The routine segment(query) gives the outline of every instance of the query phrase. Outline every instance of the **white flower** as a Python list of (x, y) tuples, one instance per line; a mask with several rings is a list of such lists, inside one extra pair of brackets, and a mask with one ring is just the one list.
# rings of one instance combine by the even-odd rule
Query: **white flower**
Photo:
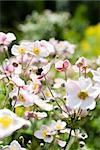
[(49, 71), (51, 67), (52, 63), (51, 62), (41, 68), (44, 70), (41, 72), (41, 75), (38, 75), (38, 79), (40, 79), (45, 76), (46, 76), (46, 75)]
[(22, 106), (26, 107), (31, 106), (34, 104), (35, 95), (30, 93), (26, 90), (25, 90), (22, 88), (21, 87), (19, 91), (19, 88), (15, 87), (17, 88), (14, 88), (12, 92), (9, 93), (9, 97), (11, 97), (13, 99), (12, 104), (12, 106), (17, 107), (18, 106)]
[(95, 81), (94, 86), (95, 91), (96, 90), (95, 94), (96, 96), (100, 95), (100, 67), (98, 68), (96, 69), (98, 70), (91, 70), (91, 71), (93, 75), (93, 80)]
[(53, 106), (50, 104), (41, 99), (36, 95), (34, 99), (34, 103), (39, 107), (44, 110), (49, 111), (53, 110)]
[(67, 53), (72, 54), (74, 53), (76, 45), (75, 47), (75, 45), (70, 43), (67, 41), (60, 41), (60, 42), (55, 45), (57, 46), (55, 46), (58, 53), (59, 54)]
[(26, 149), (21, 147), (21, 145), (17, 142), (19, 141), (13, 140), (10, 144), (10, 145), (3, 147), (2, 150), (26, 150)]
[(18, 87), (24, 87), (25, 85), (24, 79), (23, 81), (19, 76), (15, 75), (17, 76), (12, 76), (10, 80), (12, 81), (10, 82), (14, 82), (12, 83)]
[(50, 143), (53, 141), (52, 131), (50, 127), (45, 125), (42, 125), (41, 129), (36, 131), (35, 130), (34, 136), (39, 139), (43, 139), (45, 142)]
[(93, 79), (94, 81), (99, 83), (100, 85), (100, 67), (98, 68), (96, 69), (98, 70), (91, 70), (91, 71), (93, 75)]
[(21, 128), (25, 125), (26, 125), (30, 126), (30, 122), (25, 120), (25, 119), (19, 117), (11, 111), (8, 109), (1, 109), (0, 112), (0, 139), (1, 139), (12, 134), (13, 132)]
[(30, 77), (33, 81), (35, 79), (33, 78), (41, 79), (46, 76), (50, 69), (52, 64), (52, 62), (49, 63), (41, 68), (38, 69), (36, 73), (38, 75), (31, 74)]
[(96, 98), (95, 95), (95, 89), (93, 89), (92, 82), (90, 78), (87, 78), (87, 79), (83, 77), (81, 77), (80, 76), (79, 81), (68, 80), (67, 85), (67, 106), (68, 106), (75, 109), (77, 108), (86, 109), (94, 109), (96, 104), (95, 99)]
[[(85, 133), (81, 133), (79, 129), (75, 129), (77, 130), (72, 130), (71, 132), (71, 136), (78, 137), (76, 138), (82, 139), (83, 139), (83, 140), (87, 138), (89, 136)], [(70, 134), (70, 130), (72, 129), (69, 128), (65, 128), (67, 129), (61, 130), (61, 133), (66, 133)]]
[(40, 119), (47, 117), (47, 113), (45, 112), (33, 112), (39, 120)]
[(37, 112), (30, 111), (26, 111), (25, 114), (26, 118), (30, 118), (35, 119), (33, 118), (38, 119), (42, 119), (46, 117), (47, 117), (47, 113), (45, 112), (41, 112), (37, 111)]
[[(61, 94), (53, 90), (51, 90), (51, 92), (47, 88), (43, 90), (43, 94), (41, 93), (41, 95), (40, 95), (44, 99), (45, 102), (55, 101), (55, 98), (60, 97), (61, 96)], [(45, 98), (44, 97), (43, 94), (45, 95)], [(52, 94), (51, 93), (52, 92)], [(52, 95), (53, 94), (53, 95)]]
[(65, 128), (66, 124), (66, 122), (60, 120), (54, 121), (56, 120), (52, 121), (51, 126), (53, 129), (57, 131), (62, 130)]
[(96, 64), (100, 66), (100, 54), (96, 60)]
[(30, 50), (28, 52), (38, 58), (45, 57), (49, 56), (49, 54), (54, 52), (54, 47), (48, 42), (44, 40), (40, 40), (42, 41), (36, 41), (31, 44), (30, 44), (29, 48)]
[(57, 143), (60, 147), (64, 147), (66, 145), (66, 141), (65, 141), (58, 139), (57, 138)]
[(37, 76), (33, 75), (32, 78), (33, 81), (32, 82), (30, 81), (28, 85), (28, 89), (30, 92), (31, 93), (38, 94), (40, 92), (42, 84), (41, 86), (41, 84), (40, 80), (35, 77)]
[(27, 53), (27, 49), (26, 45), (13, 45), (11, 49), (11, 53), (15, 56), (18, 56), (23, 55)]

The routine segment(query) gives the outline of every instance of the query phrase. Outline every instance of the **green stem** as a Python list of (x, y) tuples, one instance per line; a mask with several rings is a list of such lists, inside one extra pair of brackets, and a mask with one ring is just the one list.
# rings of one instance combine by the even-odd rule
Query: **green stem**
[(53, 98), (55, 98), (47, 82), (47, 80), (45, 76), (45, 80), (47, 87), (51, 94)]
[(41, 92), (44, 98), (45, 101), (46, 99), (46, 97), (42, 89)]
[(65, 75), (65, 81), (67, 81), (67, 74), (66, 70), (64, 71)]
[(7, 47), (7, 51), (5, 48), (6, 47), (3, 48), (5, 55), (5, 57), (10, 58), (8, 49)]
[(79, 78), (81, 75), (81, 71), (79, 66)]
[(68, 139), (65, 146), (63, 150), (66, 150), (71, 138), (71, 134), (72, 130), (71, 128), (70, 131)]

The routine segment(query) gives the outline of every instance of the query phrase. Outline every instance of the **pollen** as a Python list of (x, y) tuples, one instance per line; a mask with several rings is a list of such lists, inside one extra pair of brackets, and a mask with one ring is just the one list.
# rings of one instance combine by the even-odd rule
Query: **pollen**
[(58, 124), (55, 126), (56, 130), (61, 130), (62, 128), (61, 124)]
[(11, 117), (9, 116), (5, 116), (7, 115), (0, 117), (0, 125), (2, 125), (2, 127), (7, 128), (11, 125), (13, 121)]
[(34, 54), (39, 55), (40, 53), (40, 49), (38, 48), (33, 48), (33, 50)]
[(19, 48), (18, 51), (19, 53), (24, 54), (25, 54), (26, 50), (26, 48)]
[(78, 97), (83, 100), (84, 100), (88, 97), (88, 93), (85, 91), (80, 91), (82, 92), (78, 93)]
[(52, 96), (51, 95), (51, 93), (47, 91), (46, 93), (45, 91), (45, 95), (48, 97)]
[(11, 147), (11, 150), (18, 150), (14, 147)]
[(42, 135), (43, 138), (47, 138), (46, 137), (48, 133), (48, 130), (43, 130)]
[(34, 83), (33, 88), (33, 90), (36, 90), (38, 85), (37, 83)]
[(25, 100), (23, 96), (21, 95), (19, 95), (19, 99), (21, 102), (25, 102)]

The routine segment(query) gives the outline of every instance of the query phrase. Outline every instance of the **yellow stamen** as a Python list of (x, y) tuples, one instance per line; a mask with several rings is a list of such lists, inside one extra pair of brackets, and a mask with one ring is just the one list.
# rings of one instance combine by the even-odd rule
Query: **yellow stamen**
[(61, 124), (58, 124), (55, 126), (56, 130), (61, 130), (62, 128)]
[(19, 99), (21, 102), (25, 102), (25, 100), (23, 96), (21, 95), (19, 95)]
[(46, 137), (48, 133), (48, 130), (43, 130), (42, 134), (43, 138), (47, 138)]
[(48, 97), (52, 96), (51, 95), (51, 93), (47, 91), (46, 93), (45, 91), (45, 95)]
[(18, 150), (14, 147), (11, 147), (11, 150)]
[(19, 53), (24, 54), (26, 52), (26, 48), (21, 48), (21, 47), (18, 49)]
[(40, 49), (38, 48), (33, 48), (33, 50), (34, 54), (39, 55), (40, 53)]
[(82, 92), (78, 93), (78, 97), (83, 100), (84, 100), (88, 97), (88, 93), (85, 91), (80, 91)]
[(5, 116), (0, 117), (0, 124), (3, 126), (1, 127), (7, 128), (12, 124), (13, 120), (10, 116), (5, 115)]
[(33, 88), (33, 90), (36, 90), (38, 85), (37, 83), (34, 83)]

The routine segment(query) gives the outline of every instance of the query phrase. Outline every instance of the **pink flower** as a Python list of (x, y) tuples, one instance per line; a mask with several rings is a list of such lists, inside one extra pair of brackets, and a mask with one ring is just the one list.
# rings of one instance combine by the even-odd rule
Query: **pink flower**
[(0, 79), (11, 76), (12, 75), (19, 75), (21, 72), (21, 65), (17, 62), (15, 58), (10, 59), (8, 60), (9, 59), (5, 59), (5, 61), (4, 61), (2, 66), (0, 66), (1, 76), (0, 74)]
[(56, 49), (58, 54), (60, 55), (65, 54), (65, 55), (68, 54), (66, 55), (70, 54), (74, 54), (74, 53), (76, 46), (73, 44), (67, 41), (59, 41), (55, 46)]
[(36, 119), (42, 119), (46, 117), (47, 117), (47, 113), (46, 112), (32, 111), (26, 111), (25, 113), (25, 117), (29, 119), (29, 118)]
[(57, 71), (64, 71), (70, 68), (70, 64), (69, 60), (63, 60), (65, 61), (60, 60), (59, 61), (55, 63), (55, 67)]
[(8, 45), (17, 38), (15, 36), (13, 33), (8, 33), (6, 34), (2, 32), (0, 32), (0, 44), (7, 45)]
[(82, 57), (81, 57), (77, 60), (76, 65), (79, 69), (80, 68), (81, 73), (83, 71), (85, 70), (83, 69), (86, 69), (88, 65), (87, 66), (87, 62), (86, 58)]

